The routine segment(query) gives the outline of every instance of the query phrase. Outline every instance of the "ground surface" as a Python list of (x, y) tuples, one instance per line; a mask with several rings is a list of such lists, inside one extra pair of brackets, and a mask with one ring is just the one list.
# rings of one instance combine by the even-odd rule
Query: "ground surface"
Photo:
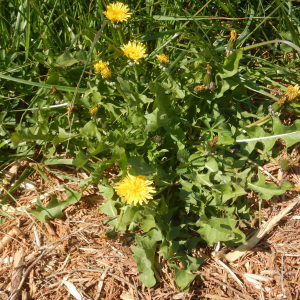
[[(26, 213), (24, 209), (35, 208), (36, 197), (40, 196), (44, 204), (49, 203), (53, 189), (50, 184), (41, 179), (38, 173), (32, 173), (26, 186), (21, 186), (15, 195), (18, 205), (12, 200), (2, 209), (15, 218), (6, 217), (0, 228), (0, 239), (2, 243), (0, 257), (0, 299), (119, 299), (129, 300), (142, 299), (300, 299), (300, 202), (271, 229), (269, 233), (250, 250), (245, 252), (239, 259), (232, 263), (225, 261), (222, 265), (222, 255), (213, 256), (213, 249), (198, 247), (192, 256), (206, 256), (207, 260), (196, 273), (199, 274), (192, 284), (189, 293), (177, 290), (171, 269), (159, 257), (161, 281), (153, 288), (146, 288), (142, 286), (130, 247), (134, 239), (129, 235), (122, 235), (116, 240), (107, 239), (105, 232), (110, 228), (103, 223), (109, 218), (97, 209), (105, 200), (95, 187), (88, 188), (80, 202), (64, 209), (65, 218), (50, 220), (45, 225)], [(53, 169), (49, 172), (44, 168), (44, 173), (55, 188), (61, 201), (66, 199), (64, 185), (76, 189), (78, 182), (73, 182), (63, 178), (64, 175), (77, 177), (78, 181), (87, 177), (86, 173), (78, 172), (74, 169)], [(290, 192), (263, 203), (262, 214), (262, 225), (296, 200), (299, 192)], [(279, 180), (287, 179), (296, 184), (300, 184), (299, 156), (296, 147), (293, 153), (295, 164), (289, 171), (283, 172), (278, 164), (271, 163), (263, 167)], [(29, 162), (13, 163), (6, 168), (8, 178), (13, 182)], [(245, 226), (245, 234), (254, 234), (259, 224), (254, 219), (250, 228)], [(252, 208), (257, 210), (257, 197), (249, 193), (248, 198)], [(235, 280), (224, 264), (239, 278)], [(114, 175), (107, 173), (108, 177)], [(227, 248), (221, 250), (233, 250)]]

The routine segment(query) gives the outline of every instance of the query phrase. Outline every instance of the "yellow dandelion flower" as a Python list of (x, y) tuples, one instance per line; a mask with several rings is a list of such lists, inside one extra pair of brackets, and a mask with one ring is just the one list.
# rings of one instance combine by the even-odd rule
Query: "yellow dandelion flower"
[(298, 84), (293, 87), (292, 85), (288, 86), (287, 90), (284, 95), (280, 100), (278, 100), (276, 104), (279, 106), (277, 107), (282, 107), (285, 103), (292, 102), (299, 94), (300, 96), (300, 88)]
[(133, 61), (137, 64), (139, 64), (138, 60), (147, 56), (147, 54), (145, 54), (146, 50), (145, 46), (141, 43), (137, 43), (136, 41), (131, 42), (129, 41), (127, 45), (123, 45), (121, 48), (126, 56), (128, 58)]
[[(70, 114), (79, 109), (75, 106), (73, 106), (71, 111)], [(70, 107), (67, 107), (67, 112), (69, 112), (70, 111)]]
[(299, 94), (300, 96), (300, 90), (299, 92), (300, 88), (298, 84), (293, 87), (292, 85), (288, 86), (287, 90), (285, 94), (285, 97), (287, 97), (287, 101), (290, 102), (294, 100)]
[(104, 69), (100, 72), (103, 77), (107, 79), (110, 79), (112, 76), (110, 71), (107, 67), (107, 69)]
[(201, 91), (205, 90), (205, 86), (203, 85), (198, 85), (195, 87), (195, 91), (197, 92), (201, 92)]
[(215, 137), (211, 140), (210, 140), (208, 144), (209, 144), (209, 146), (213, 147), (217, 144), (218, 140), (218, 135), (214, 136)]
[(108, 79), (112, 77), (111, 73), (108, 67), (109, 63), (107, 62), (100, 61), (94, 65), (95, 69), (105, 78)]
[(299, 185), (295, 185), (292, 189), (292, 191), (300, 192), (300, 186)]
[(236, 42), (237, 38), (237, 34), (235, 30), (232, 30), (230, 33), (230, 38), (229, 42), (233, 42), (232, 43)]
[(127, 21), (127, 19), (131, 16), (131, 12), (130, 14), (129, 11), (128, 5), (124, 4), (120, 2), (116, 2), (116, 3), (109, 4), (107, 7), (107, 11), (102, 13), (105, 14), (108, 19), (114, 23), (122, 22)]
[(115, 189), (117, 193), (120, 197), (124, 197), (124, 201), (128, 204), (134, 203), (136, 206), (139, 202), (142, 206), (144, 201), (147, 205), (149, 199), (150, 200), (153, 199), (153, 195), (150, 194), (155, 193), (155, 190), (152, 186), (151, 188), (152, 182), (145, 177), (141, 175), (137, 176), (133, 176), (129, 174), (124, 180), (120, 182), (115, 185)]
[(91, 108), (90, 107), (89, 111), (91, 115), (93, 115), (97, 113), (98, 111), (98, 106), (95, 106)]
[(160, 64), (167, 65), (169, 64), (169, 58), (168, 56), (164, 54), (159, 54), (161, 55), (157, 55), (157, 59), (159, 60)]
[(94, 64), (95, 69), (100, 73), (102, 69), (103, 70), (104, 68), (108, 68), (109, 63), (105, 62), (104, 63), (101, 59), (98, 63)]

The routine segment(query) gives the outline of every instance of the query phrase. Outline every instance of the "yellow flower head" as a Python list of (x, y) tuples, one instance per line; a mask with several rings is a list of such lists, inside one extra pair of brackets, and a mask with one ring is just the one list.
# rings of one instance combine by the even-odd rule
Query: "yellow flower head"
[(300, 90), (299, 92), (300, 88), (298, 84), (293, 87), (292, 85), (288, 86), (287, 90), (285, 94), (285, 98), (286, 97), (288, 102), (290, 102), (294, 100), (299, 94), (300, 96)]
[(127, 19), (131, 16), (131, 12), (130, 14), (129, 11), (128, 5), (124, 4), (120, 2), (115, 2), (117, 3), (109, 4), (107, 7), (107, 11), (102, 13), (110, 20), (114, 23), (122, 22), (127, 21)]
[(97, 113), (98, 111), (98, 106), (95, 106), (91, 108), (90, 107), (89, 111), (91, 115), (93, 115)]
[(151, 195), (151, 193), (155, 193), (155, 190), (152, 186), (151, 188), (152, 182), (145, 177), (141, 175), (137, 176), (133, 176), (129, 174), (124, 180), (118, 183), (116, 183), (115, 188), (116, 191), (119, 196), (124, 198), (123, 200), (129, 204), (134, 203), (136, 206), (139, 202), (142, 206), (144, 201), (147, 205), (149, 199), (150, 200), (153, 199), (153, 195)]
[(233, 42), (232, 43), (236, 42), (237, 38), (237, 34), (235, 30), (232, 30), (230, 33), (230, 38), (229, 42)]
[(141, 43), (137, 43), (136, 41), (131, 42), (129, 41), (127, 45), (123, 45), (121, 48), (126, 56), (128, 58), (133, 61), (137, 64), (139, 64), (138, 60), (147, 56), (147, 54), (145, 54), (146, 50), (145, 46)]
[[(79, 109), (75, 106), (73, 106), (71, 110), (70, 114)], [(70, 107), (67, 107), (67, 111), (69, 112), (70, 111)]]
[(107, 62), (100, 61), (94, 65), (95, 69), (105, 78), (108, 79), (112, 77), (111, 73), (108, 67), (109, 63)]
[(293, 191), (300, 192), (300, 186), (299, 185), (295, 185), (292, 189)]
[(159, 54), (161, 55), (157, 55), (157, 59), (159, 60), (160, 64), (164, 65), (168, 65), (169, 63), (169, 58), (168, 56), (164, 54)]
[(210, 140), (208, 144), (209, 144), (209, 146), (213, 147), (217, 144), (218, 140), (218, 135), (214, 136), (215, 137), (211, 140)]
[(281, 107), (285, 104), (289, 102), (292, 102), (299, 94), (300, 96), (300, 88), (298, 84), (293, 87), (292, 85), (288, 86), (287, 90), (282, 98), (276, 102), (279, 107)]
[(198, 85), (195, 87), (195, 91), (197, 92), (201, 92), (201, 91), (205, 90), (205, 86), (203, 85)]

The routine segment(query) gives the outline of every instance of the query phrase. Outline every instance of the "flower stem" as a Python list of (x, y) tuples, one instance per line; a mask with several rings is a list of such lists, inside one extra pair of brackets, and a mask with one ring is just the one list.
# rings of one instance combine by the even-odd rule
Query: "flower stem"
[(265, 123), (264, 121), (268, 121), (270, 117), (270, 114), (269, 114), (264, 117), (253, 123), (246, 126), (247, 128), (257, 125), (261, 124), (259, 125), (261, 125)]
[(119, 229), (120, 223), (121, 223), (124, 212), (124, 210), (121, 210), (121, 211), (118, 222), (116, 229), (117, 231)]
[(135, 78), (137, 82), (139, 81), (138, 74), (138, 72), (136, 64), (135, 63), (134, 68)]
[(113, 38), (113, 42), (114, 41), (117, 46), (118, 44), (118, 43), (115, 32), (115, 28), (113, 26), (111, 22), (109, 22), (109, 26), (110, 26)]
[(120, 41), (121, 44), (126, 44), (126, 40), (123, 32), (121, 27), (118, 27), (117, 29)]
[(123, 97), (127, 102), (129, 101), (127, 97), (124, 93), (120, 86), (118, 85), (120, 84), (116, 84), (115, 86), (118, 91)]

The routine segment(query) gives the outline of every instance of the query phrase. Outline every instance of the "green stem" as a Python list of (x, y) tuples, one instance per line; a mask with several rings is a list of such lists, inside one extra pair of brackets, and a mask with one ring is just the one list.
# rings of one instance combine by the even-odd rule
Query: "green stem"
[(138, 72), (136, 64), (135, 63), (134, 68), (135, 78), (137, 82), (139, 81), (138, 74)]
[(120, 84), (116, 84), (115, 86), (118, 91), (124, 98), (127, 102), (129, 101), (127, 97), (124, 93), (120, 86), (118, 85)]
[(117, 40), (116, 34), (115, 33), (115, 29), (110, 21), (109, 23), (108, 23), (111, 29), (112, 34), (113, 38), (114, 41), (117, 46), (119, 44)]
[(120, 41), (120, 43), (124, 45), (126, 44), (126, 40), (122, 29), (123, 28), (119, 27), (117, 29)]
[(254, 149), (262, 155), (266, 156), (270, 161), (276, 165), (278, 165), (278, 161), (277, 163), (271, 156), (266, 153), (265, 153), (261, 150), (257, 148)]
[(261, 124), (259, 125), (261, 125), (265, 123), (265, 121), (268, 121), (269, 120), (271, 115), (269, 114), (264, 117), (253, 123), (246, 126), (246, 128), (252, 127), (253, 126)]
[(118, 222), (116, 229), (117, 231), (119, 229), (120, 223), (121, 223), (124, 212), (124, 210), (121, 210), (121, 211)]
[(261, 226), (261, 219), (262, 221), (261, 213), (262, 199), (259, 199), (258, 203), (259, 205), (259, 229)]

